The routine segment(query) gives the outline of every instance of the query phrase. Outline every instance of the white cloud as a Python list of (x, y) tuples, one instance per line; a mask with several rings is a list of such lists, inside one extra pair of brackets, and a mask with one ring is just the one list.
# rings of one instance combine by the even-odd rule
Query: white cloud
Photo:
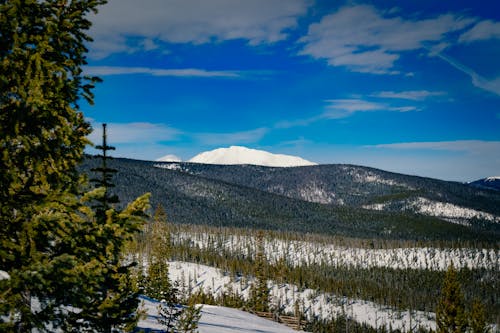
[(181, 69), (165, 69), (141, 67), (127, 67), (105, 66), (87, 66), (85, 69), (85, 75), (109, 76), (114, 75), (124, 75), (139, 74), (157, 76), (187, 77), (209, 77), (232, 78), (236, 78), (241, 77), (241, 73), (234, 71), (211, 71), (193, 68)]
[(457, 69), (470, 76), (472, 84), (477, 87), (484, 90), (488, 91), (497, 95), (500, 95), (500, 76), (493, 79), (488, 79), (480, 75), (470, 68), (462, 64), (456, 60), (450, 57), (440, 53), (440, 54), (435, 55), (445, 61)]
[[(182, 133), (181, 131), (162, 124), (157, 124), (145, 122), (136, 122), (132, 123), (107, 123), (107, 130), (108, 142), (110, 145), (131, 144), (149, 144), (164, 141), (176, 140)], [(89, 136), (89, 139), (95, 144), (100, 144), (102, 140), (102, 129), (101, 124), (92, 120), (91, 123), (94, 130)]]
[(445, 92), (437, 91), (417, 90), (412, 91), (381, 91), (370, 95), (370, 96), (379, 98), (398, 99), (403, 99), (417, 101), (421, 101), (431, 97), (442, 96), (446, 94)]
[(446, 151), (465, 152), (475, 154), (489, 154), (493, 156), (500, 156), (500, 141), (465, 140), (458, 140), (456, 141), (421, 142), (391, 143), (393, 144), (381, 144), (367, 147), (383, 148), (405, 150), (431, 150)]
[(205, 133), (193, 134), (193, 137), (205, 145), (228, 145), (245, 144), (256, 143), (266, 135), (270, 130), (266, 128), (257, 128), (257, 129), (245, 131), (228, 133)]
[(416, 111), (418, 107), (412, 106), (392, 106), (382, 103), (375, 102), (359, 99), (334, 99), (325, 101), (329, 104), (326, 107), (327, 112), (323, 113), (322, 118), (331, 119), (336, 119), (348, 117), (357, 112), (386, 111), (407, 112), (412, 111)]
[(300, 53), (318, 59), (326, 59), (331, 66), (343, 66), (352, 71), (380, 74), (397, 74), (398, 70), (394, 70), (394, 63), (399, 59), (401, 52), (415, 50), (431, 45), (440, 44), (445, 38), (447, 33), (460, 30), (471, 24), (474, 20), (463, 18), (449, 14), (439, 16), (434, 18), (419, 20), (411, 20), (393, 16), (387, 17), (370, 5), (358, 5), (349, 7), (344, 7), (335, 13), (324, 17), (320, 22), (310, 25), (307, 35), (300, 40), (304, 45)]
[[(97, 16), (92, 17), (93, 25), (91, 33), (95, 40), (91, 56), (98, 57), (104, 57), (114, 52), (128, 52), (130, 48), (126, 47), (126, 37), (131, 36), (152, 40), (177, 43), (201, 43), (239, 39), (247, 40), (251, 45), (276, 42), (287, 38), (288, 30), (296, 27), (298, 17), (306, 13), (311, 0), (289, 0), (285, 2), (281, 0), (214, 0), (210, 1), (198, 0), (144, 0), (139, 2), (135, 0), (112, 0), (101, 8)], [(147, 50), (150, 42), (142, 44), (143, 49)]]
[(361, 112), (387, 111), (394, 112), (404, 112), (419, 111), (418, 107), (409, 105), (399, 106), (393, 106), (389, 104), (371, 101), (358, 98), (351, 98), (349, 99), (333, 99), (325, 100), (326, 104), (324, 112), (320, 114), (307, 118), (291, 120), (284, 120), (279, 122), (274, 125), (274, 128), (280, 129), (284, 129), (302, 126), (307, 126), (316, 122), (327, 119), (340, 119), (349, 117), (356, 113)]
[(494, 22), (489, 20), (485, 20), (478, 23), (471, 29), (462, 34), (459, 39), (460, 42), (468, 43), (481, 40), (494, 39), (500, 39), (500, 22)]

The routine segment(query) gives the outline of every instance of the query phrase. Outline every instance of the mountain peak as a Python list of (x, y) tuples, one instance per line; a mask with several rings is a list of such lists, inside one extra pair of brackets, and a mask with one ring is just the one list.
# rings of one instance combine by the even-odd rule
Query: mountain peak
[(274, 167), (285, 167), (306, 166), (315, 165), (317, 164), (295, 156), (279, 154), (274, 154), (266, 151), (258, 150), (240, 146), (231, 146), (228, 148), (219, 148), (214, 150), (201, 153), (189, 160), (189, 162), (197, 163), (210, 164), (235, 165), (247, 164)]

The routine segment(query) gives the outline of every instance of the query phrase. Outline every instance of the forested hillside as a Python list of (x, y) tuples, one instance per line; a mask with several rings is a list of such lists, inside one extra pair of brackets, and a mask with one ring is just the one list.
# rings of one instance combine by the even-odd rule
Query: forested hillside
[[(369, 238), (408, 239), (432, 240), (437, 239), (459, 239), (495, 241), (500, 233), (498, 221), (500, 194), (472, 188), (461, 184), (395, 174), (369, 168), (341, 165), (328, 165), (292, 168), (270, 168), (254, 166), (226, 166), (183, 163), (158, 163), (125, 159), (110, 160), (110, 166), (118, 170), (115, 180), (117, 194), (126, 201), (146, 192), (152, 192), (152, 206), (162, 203), (169, 215), (169, 220), (175, 223), (190, 223), (217, 226), (240, 226), (273, 230), (285, 230)], [(446, 219), (420, 213), (415, 209), (398, 209), (398, 200), (417, 197), (429, 200), (440, 200), (457, 207), (465, 207), (471, 211), (483, 213), (468, 218), (466, 223), (451, 223)], [(80, 168), (87, 173), (99, 162), (94, 158), (88, 157)], [(373, 205), (385, 203), (384, 209)]]

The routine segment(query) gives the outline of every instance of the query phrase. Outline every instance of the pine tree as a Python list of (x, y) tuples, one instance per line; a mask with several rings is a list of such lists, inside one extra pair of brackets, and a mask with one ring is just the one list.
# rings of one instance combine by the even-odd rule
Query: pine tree
[(445, 275), (440, 298), (437, 305), (436, 313), (437, 333), (454, 333), (465, 332), (468, 326), (465, 307), (464, 299), (458, 279), (456, 270), (454, 268), (451, 264)]
[(178, 319), (178, 322), (176, 326), (178, 332), (187, 333), (193, 333), (197, 332), (198, 325), (201, 315), (202, 306), (198, 306), (195, 304), (191, 304), (184, 308), (181, 314)]
[(98, 217), (104, 220), (106, 210), (111, 209), (111, 205), (119, 202), (117, 195), (110, 194), (109, 190), (115, 186), (112, 180), (113, 175), (116, 174), (117, 170), (109, 167), (108, 162), (112, 157), (108, 155), (108, 151), (115, 150), (115, 147), (107, 145), (107, 134), (106, 132), (107, 124), (102, 124), (103, 129), (102, 140), (102, 145), (98, 145), (94, 147), (102, 152), (98, 157), (100, 157), (102, 162), (101, 166), (97, 168), (92, 168), (91, 171), (95, 173), (100, 174), (100, 178), (93, 178), (89, 181), (94, 183), (96, 188), (103, 187), (105, 190), (103, 197), (97, 200), (98, 204), (93, 207), (96, 208)]
[(169, 270), (167, 260), (169, 259), (171, 250), (170, 235), (167, 224), (167, 219), (165, 211), (163, 207), (160, 204), (156, 209), (146, 237), (149, 247), (147, 276), (145, 286), (145, 294), (150, 297), (160, 300), (166, 297), (168, 298), (170, 293), (172, 293), (168, 270)]
[(471, 309), (469, 317), (469, 325), (472, 333), (483, 333), (488, 332), (488, 326), (487, 328), (485, 309), (484, 305), (478, 300), (474, 300), (472, 303)]
[(257, 249), (255, 259), (254, 267), (255, 281), (250, 292), (251, 301), (252, 308), (256, 311), (266, 312), (270, 310), (269, 304), (270, 302), (270, 297), (268, 288), (267, 283), (267, 276), (265, 273), (265, 268), (266, 260), (264, 250), (264, 235), (263, 231), (259, 231), (256, 239)]
[[(86, 33), (91, 24), (87, 16), (106, 0), (11, 0), (0, 2), (0, 146), (2, 150), (0, 163), (0, 266), (11, 277), (0, 282), (0, 317), (0, 332), (29, 332), (33, 329), (72, 331), (104, 331), (99, 322), (105, 316), (117, 327), (127, 329), (131, 321), (123, 319), (134, 312), (137, 301), (132, 294), (123, 291), (128, 289), (126, 269), (122, 266), (109, 264), (120, 262), (123, 245), (142, 225), (142, 216), (148, 205), (148, 195), (139, 198), (122, 211), (110, 209), (101, 217), (86, 204), (94, 200), (103, 200), (107, 190), (101, 187), (80, 196), (82, 180), (76, 168), (82, 159), (90, 128), (79, 109), (78, 101), (82, 98), (93, 104), (92, 88), (99, 78), (84, 77), (81, 67), (85, 65), (86, 43), (92, 40)], [(123, 312), (113, 310), (116, 300), (127, 309)], [(31, 306), (35, 300), (38, 304), (36, 309)]]
[[(116, 171), (108, 167), (107, 162), (109, 158), (107, 151), (115, 148), (107, 145), (106, 124), (103, 124), (103, 144), (97, 147), (103, 152), (100, 156), (102, 163), (101, 167), (92, 169), (101, 176), (93, 180), (98, 185), (99, 195), (92, 198), (98, 204), (92, 206), (94, 213), (94, 220), (99, 234), (106, 238), (101, 240), (103, 246), (95, 254), (99, 260), (98, 272), (101, 283), (95, 288), (96, 292), (92, 294), (93, 298), (91, 302), (81, 302), (80, 306), (82, 310), (78, 315), (78, 320), (86, 321), (103, 332), (111, 332), (115, 329), (133, 329), (138, 319), (136, 311), (139, 301), (139, 290), (131, 277), (133, 267), (136, 263), (124, 263), (123, 255), (126, 243), (132, 240), (134, 234), (138, 233), (142, 226), (142, 220), (133, 218), (127, 211), (118, 211), (111, 204), (119, 202), (118, 197), (109, 193), (109, 188), (113, 187), (112, 176)], [(143, 209), (133, 213), (137, 217), (141, 217)], [(143, 203), (143, 208), (147, 207), (148, 203)]]
[(175, 282), (171, 287), (169, 293), (163, 298), (158, 306), (158, 312), (159, 316), (158, 321), (161, 324), (165, 326), (167, 333), (176, 332), (177, 327), (179, 319), (183, 312), (183, 307), (179, 304), (177, 284)]
[[(79, 202), (75, 196), (80, 182), (76, 167), (82, 158), (90, 128), (79, 111), (78, 100), (83, 98), (92, 104), (93, 96), (91, 91), (98, 78), (87, 78), (82, 75), (82, 66), (86, 64), (85, 56), (86, 50), (85, 43), (91, 39), (85, 32), (91, 26), (87, 16), (106, 1), (97, 0), (81, 1), (29, 1), (14, 0), (0, 2), (0, 145), (2, 152), (0, 159), (0, 267), (9, 273), (10, 279), (0, 284), (2, 299), (0, 306), (0, 314), (11, 318), (0, 323), (0, 330), (28, 331), (36, 327), (43, 327), (49, 322), (56, 323), (64, 315), (60, 310), (61, 305), (67, 304), (76, 267), (82, 263), (68, 249), (71, 242), (68, 238), (79, 227), (71, 224), (72, 210)], [(41, 309), (35, 313), (30, 305), (35, 298), (39, 300)]]

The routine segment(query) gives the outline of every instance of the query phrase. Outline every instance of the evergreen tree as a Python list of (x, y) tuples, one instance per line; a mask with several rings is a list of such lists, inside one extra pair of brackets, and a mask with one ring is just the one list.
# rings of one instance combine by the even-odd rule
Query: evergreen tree
[[(91, 24), (87, 16), (106, 0), (11, 0), (0, 2), (0, 146), (3, 150), (0, 159), (0, 267), (10, 275), (0, 283), (0, 332), (29, 332), (36, 328), (40, 331), (106, 331), (100, 323), (104, 317), (116, 327), (127, 329), (131, 321), (126, 318), (134, 313), (137, 301), (133, 294), (127, 292), (127, 267), (121, 265), (121, 248), (142, 225), (142, 216), (148, 205), (148, 197), (144, 196), (131, 203), (122, 211), (108, 209), (104, 214), (97, 214), (86, 203), (105, 198), (107, 189), (101, 187), (79, 197), (82, 181), (75, 167), (81, 162), (90, 127), (79, 110), (78, 102), (82, 98), (93, 104), (92, 88), (99, 78), (83, 76), (82, 68), (85, 64), (86, 42), (92, 40), (86, 33)], [(116, 312), (116, 304), (124, 305)], [(35, 300), (38, 304), (36, 308), (31, 306)]]
[(437, 305), (436, 313), (437, 333), (454, 333), (465, 332), (468, 326), (465, 307), (464, 299), (459, 282), (457, 278), (457, 273), (452, 264), (450, 266), (445, 275), (444, 281), (442, 286), (441, 295)]
[(97, 200), (98, 204), (94, 206), (97, 210), (97, 214), (99, 218), (104, 219), (105, 211), (111, 208), (110, 204), (118, 203), (119, 201), (118, 196), (110, 194), (109, 190), (115, 186), (112, 181), (112, 177), (118, 170), (108, 167), (108, 160), (112, 159), (112, 157), (108, 155), (108, 151), (115, 150), (115, 147), (107, 145), (107, 134), (106, 132), (107, 124), (103, 123), (102, 126), (103, 127), (102, 144), (94, 147), (102, 152), (99, 156), (103, 162), (100, 167), (91, 169), (92, 172), (100, 174), (100, 178), (93, 178), (89, 181), (95, 183), (95, 187), (103, 187), (105, 190), (103, 197)]
[(193, 333), (197, 332), (198, 325), (201, 315), (202, 306), (198, 306), (195, 304), (191, 304), (184, 308), (179, 318), (178, 317), (178, 322), (176, 326), (178, 332), (187, 333)]
[(158, 312), (159, 316), (158, 321), (161, 324), (165, 326), (167, 333), (172, 333), (176, 332), (179, 319), (183, 312), (183, 307), (179, 304), (177, 284), (174, 283), (171, 287), (169, 293), (163, 298), (158, 306)]
[[(111, 204), (119, 202), (117, 196), (110, 194), (109, 187), (113, 187), (112, 176), (116, 171), (107, 166), (107, 161), (109, 157), (106, 152), (115, 148), (107, 145), (106, 124), (103, 124), (103, 144), (96, 147), (102, 151), (101, 158), (102, 166), (93, 170), (101, 176), (95, 179), (100, 194), (91, 199), (99, 204), (92, 206), (94, 213), (94, 218), (98, 232), (104, 238), (98, 244), (102, 243), (103, 247), (99, 249), (95, 254), (99, 260), (98, 272), (104, 276), (97, 276), (101, 282), (96, 288), (91, 302), (81, 302), (82, 311), (78, 315), (78, 320), (87, 321), (101, 332), (111, 332), (115, 329), (133, 329), (138, 319), (136, 310), (139, 303), (139, 290), (131, 277), (133, 267), (136, 263), (124, 263), (123, 255), (126, 243), (132, 240), (134, 234), (138, 233), (142, 226), (142, 219), (133, 219), (129, 212), (115, 210)], [(134, 212), (135, 217), (140, 217), (148, 204), (144, 202), (141, 210)]]
[(147, 231), (147, 239), (149, 247), (147, 276), (145, 286), (145, 294), (150, 297), (160, 300), (166, 297), (168, 298), (169, 294), (173, 292), (171, 286), (168, 273), (168, 265), (167, 260), (169, 259), (171, 250), (170, 237), (169, 230), (168, 230), (166, 214), (162, 206), (160, 204), (155, 211), (152, 222), (151, 222)]
[(472, 304), (470, 313), (469, 318), (469, 325), (472, 333), (484, 333), (489, 331), (487, 327), (485, 309), (483, 304), (478, 300), (474, 300)]
[(269, 290), (267, 284), (267, 276), (265, 272), (266, 259), (264, 251), (264, 235), (263, 231), (259, 231), (256, 238), (257, 248), (255, 259), (254, 267), (255, 281), (250, 292), (250, 296), (251, 298), (250, 302), (252, 307), (255, 311), (259, 311), (266, 312), (270, 310), (269, 304), (270, 300)]
[[(42, 328), (47, 323), (64, 315), (58, 309), (66, 303), (78, 262), (72, 253), (67, 252), (68, 239), (76, 227), (68, 218), (72, 215), (70, 211), (78, 202), (75, 195), (80, 182), (76, 167), (82, 158), (90, 128), (79, 111), (78, 100), (82, 97), (92, 104), (93, 98), (91, 90), (98, 78), (89, 78), (82, 75), (82, 66), (86, 64), (84, 43), (91, 39), (86, 33), (91, 23), (86, 17), (105, 1), (101, 0), (75, 1), (29, 1), (13, 0), (0, 2), (0, 146), (2, 150), (0, 161), (0, 267), (9, 273), (10, 279), (1, 284), (2, 301), (0, 305), (0, 315), (6, 316), (1, 319), (0, 330), (28, 331), (36, 327)], [(35, 297), (39, 300), (41, 309), (35, 313), (30, 305)]]

